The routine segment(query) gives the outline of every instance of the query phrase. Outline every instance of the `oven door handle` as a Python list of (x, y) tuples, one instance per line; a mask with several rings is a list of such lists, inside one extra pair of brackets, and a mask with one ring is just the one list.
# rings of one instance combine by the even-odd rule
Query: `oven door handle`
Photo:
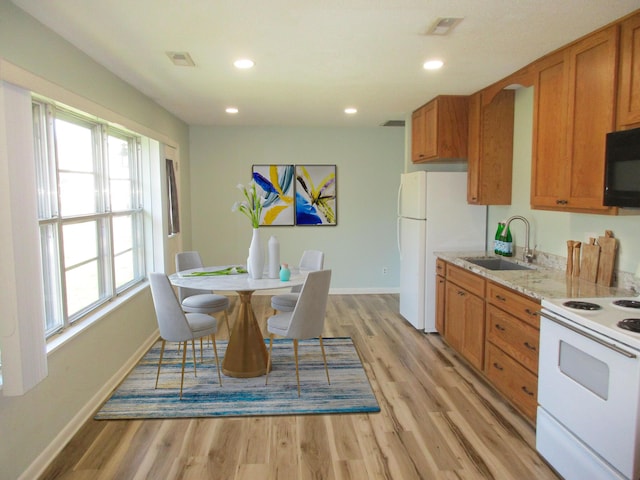
[(548, 314), (541, 310), (540, 315), (578, 334), (588, 338), (593, 341), (614, 351), (626, 357), (633, 359), (637, 358), (637, 355), (619, 347), (616, 345), (605, 341), (580, 329), (562, 321)]

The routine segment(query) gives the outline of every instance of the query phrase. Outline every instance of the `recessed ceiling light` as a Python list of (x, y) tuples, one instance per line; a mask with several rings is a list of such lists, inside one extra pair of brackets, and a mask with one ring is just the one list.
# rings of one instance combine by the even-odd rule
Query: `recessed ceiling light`
[(226, 113), (233, 114), (237, 114), (239, 110), (235, 107), (228, 107), (225, 109)]
[(345, 108), (344, 111), (345, 113), (351, 115), (356, 114), (358, 110), (357, 109), (352, 107), (347, 107), (349, 108)]
[(234, 62), (234, 66), (239, 69), (248, 69), (252, 68), (255, 64), (251, 59), (239, 59)]
[(430, 61), (426, 61), (423, 65), (423, 68), (427, 70), (435, 70), (439, 69), (444, 65), (443, 61), (439, 60), (428, 60)]

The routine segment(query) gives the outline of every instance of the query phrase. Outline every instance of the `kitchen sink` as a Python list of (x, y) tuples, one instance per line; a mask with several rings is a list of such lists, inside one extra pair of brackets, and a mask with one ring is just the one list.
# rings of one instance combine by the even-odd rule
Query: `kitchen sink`
[(475, 265), (485, 268), (489, 270), (529, 270), (534, 269), (534, 267), (526, 266), (521, 264), (514, 261), (496, 257), (480, 257), (478, 258), (465, 258), (464, 260)]

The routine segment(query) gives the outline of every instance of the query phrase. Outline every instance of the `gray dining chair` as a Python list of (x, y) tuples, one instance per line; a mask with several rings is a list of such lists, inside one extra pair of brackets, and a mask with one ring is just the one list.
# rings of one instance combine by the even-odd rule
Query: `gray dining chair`
[(183, 346), (182, 357), (182, 364), (180, 388), (180, 399), (182, 399), (185, 366), (187, 350), (187, 342), (191, 340), (193, 356), (194, 375), (197, 375), (196, 366), (195, 339), (210, 336), (212, 340), (220, 387), (222, 383), (215, 335), (217, 331), (217, 321), (215, 317), (202, 313), (185, 313), (181, 307), (167, 276), (162, 273), (150, 273), (149, 278), (154, 306), (162, 342), (155, 385), (157, 388), (166, 342), (178, 342)]
[(298, 362), (298, 342), (303, 339), (318, 338), (323, 358), (328, 384), (330, 380), (322, 336), (331, 277), (331, 270), (322, 270), (309, 273), (303, 285), (297, 302), (292, 312), (283, 312), (270, 317), (267, 321), (267, 329), (269, 333), (269, 345), (265, 385), (268, 384), (269, 372), (271, 368), (273, 339), (275, 335), (293, 339), (293, 346), (298, 394), (300, 398), (300, 382)]
[[(212, 314), (222, 312), (224, 317), (228, 332), (231, 333), (229, 326), (228, 311), (230, 303), (229, 298), (223, 295), (215, 294), (209, 291), (182, 287), (178, 287), (178, 297), (181, 305), (184, 311), (190, 313), (199, 313)], [(175, 258), (176, 272), (197, 268), (202, 268), (203, 264), (200, 256), (197, 251), (178, 252)]]
[[(298, 285), (291, 288), (290, 292), (272, 296), (271, 301), (271, 305), (274, 316), (278, 311), (283, 312), (292, 312), (294, 309), (302, 286)], [(322, 270), (324, 266), (324, 254), (322, 251), (314, 250), (305, 250), (302, 255), (298, 268), (302, 271), (315, 271)]]

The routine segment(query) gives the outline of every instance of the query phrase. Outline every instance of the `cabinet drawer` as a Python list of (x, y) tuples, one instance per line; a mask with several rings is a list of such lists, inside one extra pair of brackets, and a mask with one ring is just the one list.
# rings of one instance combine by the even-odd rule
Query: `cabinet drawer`
[(487, 293), (487, 298), (490, 304), (494, 305), (504, 310), (536, 328), (539, 328), (539, 318), (540, 302), (497, 284), (492, 282), (488, 282)]
[(458, 267), (451, 264), (446, 264), (446, 275), (447, 281), (451, 281), (469, 292), (478, 296), (484, 298), (485, 294), (485, 280), (480, 276)]
[(537, 374), (538, 366), (538, 357), (539, 331), (528, 324), (512, 316), (490, 304), (487, 309), (486, 336), (488, 341), (493, 343), (528, 369), (535, 374)]
[(446, 274), (446, 262), (443, 260), (437, 257), (436, 262), (436, 274), (438, 275), (445, 276)]
[(523, 414), (531, 420), (535, 422), (537, 402), (537, 377), (503, 352), (498, 348), (490, 343), (487, 343), (485, 370), (487, 376), (498, 390), (508, 398), (515, 406), (521, 410)]

